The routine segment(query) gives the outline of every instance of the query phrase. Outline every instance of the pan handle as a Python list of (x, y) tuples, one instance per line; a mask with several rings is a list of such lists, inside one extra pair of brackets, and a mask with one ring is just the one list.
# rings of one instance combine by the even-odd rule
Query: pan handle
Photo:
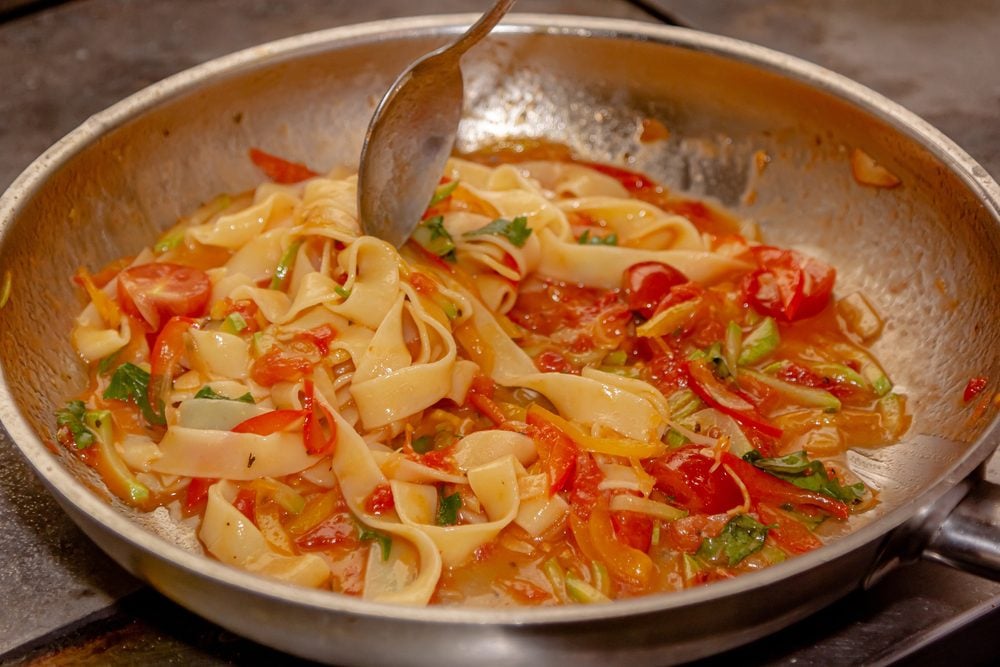
[(925, 559), (949, 565), (1000, 582), (1000, 486), (982, 479), (972, 481), (969, 491), (932, 533), (922, 554)]
[(1000, 486), (984, 479), (985, 466), (975, 474), (961, 481), (933, 503), (922, 508), (906, 523), (890, 534), (883, 544), (873, 567), (863, 581), (863, 588), (870, 588), (896, 567), (923, 559), (941, 563), (1000, 582)]

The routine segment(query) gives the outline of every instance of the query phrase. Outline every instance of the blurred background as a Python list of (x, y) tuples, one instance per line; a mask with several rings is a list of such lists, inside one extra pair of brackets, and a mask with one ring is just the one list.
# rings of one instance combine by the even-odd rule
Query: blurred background
[[(483, 11), (486, 0), (162, 0), (0, 0), (0, 189), (6, 188), (35, 157), (89, 116), (156, 81), (206, 60), (260, 43), (305, 32), (406, 15)], [(1000, 3), (996, 0), (702, 0), (519, 0), (514, 11), (602, 16), (689, 27), (750, 41), (798, 56), (853, 78), (911, 109), (956, 141), (996, 178), (1000, 176)], [(169, 664), (200, 665), (289, 663), (291, 659), (237, 637), (186, 612), (136, 581), (95, 548), (58, 508), (4, 434), (0, 433), (0, 664)], [(780, 633), (700, 664), (942, 664), (995, 664), (1000, 653), (1000, 585), (923, 562), (896, 572), (869, 591), (856, 593), (832, 607)]]

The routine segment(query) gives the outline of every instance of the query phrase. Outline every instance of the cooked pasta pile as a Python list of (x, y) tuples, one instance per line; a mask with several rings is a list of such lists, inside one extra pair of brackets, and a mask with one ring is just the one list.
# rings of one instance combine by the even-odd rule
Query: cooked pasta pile
[(879, 319), (859, 294), (832, 302), (833, 270), (811, 257), (757, 243), (750, 229), (703, 205), (673, 197), (638, 173), (572, 161), (541, 160), (491, 166), (453, 158), (420, 227), (402, 251), (360, 232), (356, 208), (356, 177), (328, 178), (257, 152), (272, 178), (296, 183), (265, 183), (249, 194), (217, 198), (167, 232), (156, 244), (93, 275), (82, 269), (76, 279), (90, 297), (71, 336), (91, 371), (91, 386), (57, 414), (59, 440), (99, 470), (113, 494), (143, 510), (166, 506), (179, 521), (193, 522), (205, 551), (222, 562), (289, 582), (396, 603), (549, 604), (598, 601), (687, 587), (765, 566), (821, 545), (816, 527), (872, 505), (875, 494), (835, 460), (846, 447), (894, 442), (907, 427), (903, 399), (859, 342), (877, 333)]

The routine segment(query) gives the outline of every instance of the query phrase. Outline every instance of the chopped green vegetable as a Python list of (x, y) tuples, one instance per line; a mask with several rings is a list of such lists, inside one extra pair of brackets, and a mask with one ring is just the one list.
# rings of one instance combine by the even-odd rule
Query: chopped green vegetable
[(199, 390), (195, 395), (194, 398), (198, 398), (218, 400), (228, 400), (254, 404), (255, 402), (251, 393), (247, 392), (241, 396), (233, 398), (215, 392), (210, 386), (206, 385)]
[(758, 467), (801, 488), (821, 493), (850, 505), (860, 504), (868, 492), (867, 487), (861, 482), (844, 486), (835, 477), (831, 478), (823, 461), (809, 459), (805, 451), (796, 452), (780, 457), (764, 458), (755, 450), (746, 454), (743, 458)]
[(570, 598), (579, 603), (587, 604), (610, 601), (609, 597), (573, 574), (570, 573), (566, 575), (565, 583), (566, 591)]
[(623, 350), (616, 350), (609, 353), (604, 357), (603, 363), (607, 365), (618, 366), (624, 365), (628, 359), (627, 353)]
[(430, 207), (450, 197), (459, 184), (459, 180), (454, 180), (437, 187), (428, 205)]
[(713, 371), (716, 376), (721, 379), (725, 379), (731, 375), (731, 370), (723, 354), (721, 342), (714, 342), (706, 351), (706, 356), (713, 366)]
[(567, 601), (566, 580), (566, 575), (563, 568), (555, 558), (551, 558), (543, 563), (542, 568), (543, 573), (549, 581), (556, 597), (563, 602)]
[(629, 366), (613, 365), (603, 365), (597, 366), (597, 370), (618, 375), (623, 377), (636, 378), (640, 378), (640, 372), (637, 368)]
[(690, 389), (680, 389), (671, 394), (667, 399), (669, 409), (671, 418), (677, 420), (686, 418), (701, 409), (704, 405), (697, 395)]
[(659, 521), (654, 521), (653, 529), (651, 536), (651, 547), (655, 547), (660, 544), (661, 536), (661, 525)]
[(769, 544), (766, 544), (760, 552), (769, 565), (773, 565), (785, 561), (787, 558), (787, 554), (780, 549)]
[(64, 426), (72, 433), (74, 442), (77, 449), (85, 449), (93, 445), (95, 440), (94, 433), (84, 424), (84, 417), (86, 410), (84, 402), (80, 400), (68, 401), (65, 407), (56, 412), (56, 421), (59, 426)]
[(459, 311), (457, 305), (451, 302), (446, 302), (448, 303), (443, 304), (442, 309), (444, 313), (449, 320), (453, 320), (457, 319), (459, 315)]
[[(605, 596), (609, 596), (611, 592), (611, 579), (607, 567), (602, 563), (598, 561), (591, 561), (591, 570), (593, 578), (593, 584), (595, 589)], [(658, 527), (658, 523), (655, 525)]]
[(666, 440), (667, 445), (672, 448), (677, 448), (682, 446), (688, 442), (687, 437), (673, 429), (669, 429), (667, 433)]
[(105, 377), (111, 370), (121, 351), (121, 348), (119, 350), (101, 359), (98, 364), (98, 374)]
[(897, 394), (893, 393), (889, 393), (878, 400), (876, 407), (882, 418), (882, 424), (885, 429), (896, 437), (901, 436), (905, 429), (906, 424), (905, 409), (905, 402), (903, 398)]
[(767, 365), (760, 370), (760, 371), (769, 375), (774, 375), (791, 366), (791, 362), (787, 360), (777, 360)]
[(739, 376), (747, 376), (772, 389), (800, 405), (820, 408), (827, 412), (838, 412), (841, 408), (841, 402), (834, 395), (827, 391), (786, 382), (767, 374), (748, 369), (741, 369)]
[(742, 342), (737, 361), (738, 365), (751, 365), (767, 357), (776, 350), (780, 342), (780, 334), (775, 320), (770, 317), (766, 317), (750, 332)]
[(126, 401), (130, 401), (137, 405), (148, 423), (152, 425), (165, 425), (164, 407), (161, 400), (155, 408), (149, 403), (149, 390), (150, 374), (138, 366), (128, 362), (118, 367), (114, 373), (108, 386), (103, 394), (103, 398)]
[(768, 531), (768, 528), (748, 515), (741, 514), (730, 520), (717, 537), (704, 539), (696, 553), (697, 557), (703, 561), (718, 566), (727, 565), (732, 568), (745, 558), (763, 548)]
[(359, 539), (362, 541), (375, 541), (379, 546), (381, 550), (381, 557), (382, 561), (387, 561), (390, 555), (392, 544), (392, 538), (384, 533), (359, 525)]
[(443, 224), (443, 216), (438, 215), (422, 221), (413, 232), (411, 238), (431, 254), (453, 261), (456, 246), (452, 237)]
[(883, 396), (892, 390), (892, 383), (877, 362), (865, 352), (851, 345), (840, 343), (831, 346), (831, 351), (843, 358), (854, 361), (860, 367), (860, 373), (871, 385), (877, 396)]
[(161, 254), (173, 249), (180, 245), (183, 241), (185, 236), (185, 228), (170, 230), (158, 240), (153, 247), (155, 254)]
[(244, 317), (238, 312), (232, 312), (224, 319), (221, 326), (221, 330), (226, 333), (234, 334), (238, 334), (247, 328), (248, 325)]
[(335, 285), (333, 288), (334, 292), (342, 298), (346, 300), (351, 294), (351, 290), (339, 285)]
[(834, 363), (821, 363), (812, 365), (812, 369), (824, 376), (834, 379), (838, 382), (847, 382), (861, 389), (866, 389), (870, 386), (863, 376), (846, 365)]
[(728, 368), (733, 369), (737, 368), (737, 360), (741, 355), (741, 350), (743, 333), (741, 328), (735, 321), (730, 321), (726, 328), (723, 348), (725, 360)]
[(456, 524), (458, 519), (458, 512), (462, 505), (461, 495), (457, 492), (449, 495), (442, 495), (439, 500), (438, 508), (436, 518), (436, 524), (440, 526), (447, 526)]
[(685, 553), (683, 556), (683, 574), (685, 581), (689, 583), (692, 582), (699, 573), (704, 570), (703, 565), (695, 558), (689, 554)]
[(481, 228), (465, 233), (465, 237), (488, 234), (492, 234), (504, 236), (516, 247), (523, 247), (525, 243), (532, 233), (532, 229), (527, 226), (527, 218), (524, 216), (518, 216), (511, 221), (501, 218), (494, 220)]
[(426, 453), (432, 450), (434, 445), (433, 438), (428, 435), (423, 435), (413, 440), (411, 444), (414, 451), (420, 454)]
[(302, 242), (303, 241), (295, 241), (284, 252), (276, 268), (269, 286), (272, 289), (282, 289), (287, 278)]
[(590, 230), (586, 229), (578, 239), (578, 244), (583, 245), (599, 245), (618, 246), (618, 238), (616, 233), (609, 234), (603, 237), (590, 235)]

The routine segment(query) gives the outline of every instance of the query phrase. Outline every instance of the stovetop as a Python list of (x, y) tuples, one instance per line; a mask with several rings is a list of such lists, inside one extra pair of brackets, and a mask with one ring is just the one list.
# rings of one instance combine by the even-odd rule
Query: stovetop
[[(480, 11), (485, 0), (426, 0), (418, 5), (400, 0), (368, 0), (362, 4), (319, 0), (79, 0), (0, 0), (0, 189), (5, 188), (35, 156), (91, 115), (154, 81), (208, 59), (261, 42), (313, 30), (404, 15)], [(950, 136), (994, 175), (1000, 174), (1000, 13), (992, 0), (966, 0), (944, 3), (933, 0), (840, 0), (836, 3), (774, 0), (520, 0), (517, 11), (585, 14), (680, 24), (763, 44), (810, 60), (858, 80), (910, 108)], [(70, 521), (38, 482), (5, 433), (0, 435), (0, 664), (213, 664), (289, 662), (290, 658), (237, 637), (181, 609), (131, 577), (96, 548)], [(946, 660), (965, 665), (995, 663), (1000, 653), (1000, 585), (927, 562), (895, 571), (869, 591), (859, 591), (792, 627), (745, 647), (705, 660), (701, 664), (940, 664)]]

